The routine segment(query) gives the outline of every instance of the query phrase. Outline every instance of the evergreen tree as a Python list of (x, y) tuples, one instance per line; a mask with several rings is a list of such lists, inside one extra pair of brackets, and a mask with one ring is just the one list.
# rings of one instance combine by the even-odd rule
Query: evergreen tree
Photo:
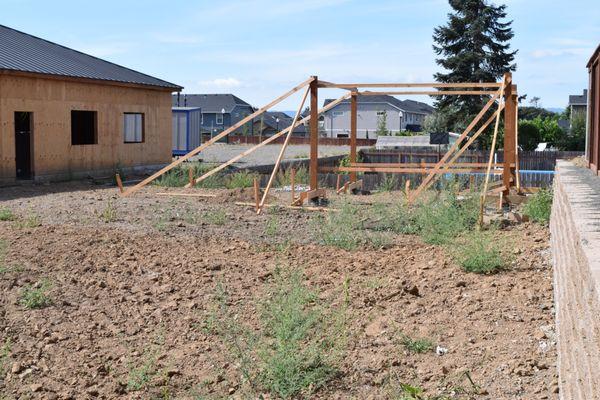
[[(448, 0), (453, 10), (448, 16), (448, 23), (434, 29), (434, 51), (440, 57), (435, 61), (446, 71), (434, 74), (436, 81), (444, 83), (473, 82), (494, 82), (502, 78), (504, 72), (515, 71), (514, 57), (517, 51), (510, 51), (509, 42), (514, 35), (511, 27), (512, 21), (503, 22), (506, 17), (506, 5), (496, 6), (487, 0)], [(489, 98), (485, 96), (442, 96), (435, 101), (437, 109), (447, 116), (450, 129), (459, 130), (465, 128), (473, 117), (478, 113)]]

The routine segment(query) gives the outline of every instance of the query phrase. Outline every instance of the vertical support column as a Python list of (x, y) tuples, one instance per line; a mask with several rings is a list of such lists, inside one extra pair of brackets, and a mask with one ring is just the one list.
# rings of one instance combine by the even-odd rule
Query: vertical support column
[(310, 84), (310, 93), (311, 97), (310, 102), (310, 122), (309, 126), (310, 130), (310, 152), (309, 175), (310, 177), (309, 181), (310, 190), (314, 190), (318, 189), (318, 141), (319, 137), (318, 120), (318, 77), (313, 76), (314, 80)]
[[(353, 91), (351, 95), (351, 109), (350, 132), (350, 163), (352, 164), (356, 163), (357, 155), (356, 151), (357, 139), (357, 93)], [(350, 172), (350, 182), (356, 182), (357, 178), (357, 172)]]
[(505, 84), (504, 99), (505, 103), (504, 116), (504, 150), (503, 173), (503, 185), (507, 188), (504, 192), (505, 195), (509, 193), (509, 187), (516, 185), (516, 180), (515, 167), (512, 167), (511, 164), (516, 164), (517, 141), (516, 140), (516, 122), (517, 98), (516, 85), (512, 84), (512, 73), (506, 73), (504, 78)]

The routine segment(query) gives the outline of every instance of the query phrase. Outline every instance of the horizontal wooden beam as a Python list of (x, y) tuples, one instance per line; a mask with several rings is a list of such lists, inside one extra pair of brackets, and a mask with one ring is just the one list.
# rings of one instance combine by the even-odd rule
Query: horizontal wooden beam
[[(429, 167), (433, 168), (438, 163), (352, 163), (348, 166), (353, 167), (388, 167), (399, 168), (422, 167), (426, 168)], [(454, 163), (451, 167), (467, 167), (472, 168), (483, 167), (487, 167), (487, 163), (470, 163), (466, 162), (464, 163)], [(492, 167), (501, 167), (505, 164), (501, 163), (495, 163)]]
[(443, 91), (366, 91), (358, 92), (359, 95), (365, 96), (388, 95), (416, 95), (439, 96), (450, 96), (463, 95), (461, 96), (470, 95), (476, 96), (489, 95), (493, 95), (497, 92), (493, 91), (452, 91), (447, 90)]
[[(429, 168), (411, 168), (377, 167), (320, 167), (318, 172), (329, 172), (333, 173), (342, 172), (368, 172), (391, 173), (405, 174), (408, 173), (431, 173), (440, 174), (463, 173), (474, 173), (478, 172), (483, 173), (482, 169), (468, 168), (460, 168), (444, 170), (436, 170)], [(492, 170), (492, 174), (502, 174), (502, 169)]]
[(377, 83), (340, 83), (342, 84), (319, 81), (319, 87), (326, 88), (338, 88), (342, 89), (365, 88), (499, 88), (503, 85), (501, 82), (487, 82), (483, 83), (479, 82), (453, 83)]

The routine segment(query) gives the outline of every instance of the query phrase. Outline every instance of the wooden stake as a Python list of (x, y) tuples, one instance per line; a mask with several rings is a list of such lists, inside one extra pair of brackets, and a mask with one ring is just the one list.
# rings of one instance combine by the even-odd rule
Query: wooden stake
[(258, 178), (255, 177), (253, 181), (254, 190), (255, 206), (255, 211), (257, 211), (258, 213), (259, 207), (259, 194), (260, 190), (259, 187), (259, 183)]
[(290, 174), (291, 188), (291, 202), (293, 203), (295, 200), (295, 181), (296, 169), (292, 167), (291, 170)]
[(408, 198), (410, 194), (410, 179), (407, 179), (405, 182), (405, 196)]
[(124, 196), (128, 196), (136, 192), (140, 189), (160, 176), (174, 168), (195, 155), (199, 153), (207, 147), (236, 130), (254, 118), (262, 114), (273, 106), (279, 103), (294, 93), (311, 83), (315, 79), (312, 77), (293, 88), (284, 94), (258, 110), (244, 118), (229, 128), (225, 130), (208, 141), (195, 148), (185, 155), (181, 157), (144, 180), (130, 188), (121, 195)]
[(475, 176), (471, 175), (469, 177), (469, 191), (472, 191), (474, 187), (475, 181)]
[[(496, 119), (492, 143), (485, 177), (484, 184), (481, 196), (481, 200), (479, 222), (479, 227), (481, 228), (483, 224), (483, 215), (488, 186), (490, 173), (495, 151), (499, 125), (500, 119), (500, 114), (499, 111), (496, 115)], [(504, 86), (502, 86), (500, 90), (500, 101), (503, 102)], [(507, 79), (507, 73), (502, 82), (505, 83)]]
[[(357, 143), (357, 97), (356, 92), (352, 92), (350, 100), (350, 107), (351, 111), (350, 122), (350, 151), (349, 158), (350, 164), (356, 163), (357, 159), (356, 149)], [(350, 172), (350, 181), (354, 183), (357, 179), (357, 175), (356, 172)]]
[(319, 137), (318, 114), (317, 110), (318, 108), (318, 78), (313, 76), (313, 80), (310, 85), (311, 100), (310, 101), (310, 110), (311, 116), (309, 128), (310, 146), (309, 177), (309, 187), (312, 191), (318, 189), (318, 143)]
[[(266, 187), (264, 191), (262, 199), (257, 210), (257, 214), (260, 214), (261, 211), (277, 173), (282, 159), (285, 153), (287, 147), (292, 136), (293, 129), (290, 129), (288, 132), (279, 154), (276, 160), (274, 167), (270, 176)], [(310, 87), (308, 87), (305, 92), (292, 122), (291, 126), (295, 125), (299, 118), (303, 109), (306, 100), (310, 91)]]
[(336, 180), (336, 193), (340, 194), (339, 193), (341, 181), (341, 176), (342, 175), (338, 174)]
[(194, 179), (194, 172), (192, 167), (191, 165), (188, 169), (188, 173), (189, 183), (190, 186), (193, 185)]
[(124, 190), (121, 178), (119, 173), (116, 173), (115, 177), (116, 181), (117, 184), (121, 194), (122, 192), (123, 194)]

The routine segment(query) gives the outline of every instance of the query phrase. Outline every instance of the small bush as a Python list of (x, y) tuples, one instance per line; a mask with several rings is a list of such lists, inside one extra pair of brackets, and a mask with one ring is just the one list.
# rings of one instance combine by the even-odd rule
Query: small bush
[(159, 372), (156, 366), (158, 358), (158, 352), (156, 351), (146, 355), (146, 360), (139, 366), (129, 365), (129, 371), (127, 379), (127, 390), (131, 392), (144, 389)]
[(532, 220), (536, 222), (546, 224), (549, 222), (551, 213), (552, 201), (553, 194), (551, 190), (543, 189), (529, 197), (527, 202), (523, 208), (523, 213), (529, 217)]
[(355, 232), (361, 228), (361, 221), (358, 208), (350, 203), (343, 203), (339, 212), (331, 212), (324, 216), (319, 216), (315, 220), (315, 227), (323, 244), (337, 247), (348, 250), (353, 250), (359, 246), (361, 242), (361, 237)]
[(384, 174), (382, 180), (379, 184), (377, 188), (378, 191), (385, 192), (390, 192), (396, 189), (398, 182), (398, 180), (396, 176), (392, 174)]
[(426, 338), (421, 338), (413, 339), (408, 336), (403, 336), (401, 340), (402, 345), (410, 352), (415, 353), (423, 353), (432, 351), (434, 344), (430, 339)]
[[(287, 168), (284, 170), (279, 170), (275, 178), (275, 187), (282, 187), (291, 185), (291, 168)], [(309, 176), (307, 168), (301, 167), (296, 170), (295, 181), (295, 185), (302, 184), (308, 184), (309, 180)]]
[(43, 308), (52, 304), (52, 301), (47, 292), (50, 290), (51, 284), (47, 280), (43, 280), (35, 286), (27, 285), (22, 291), (20, 300), (20, 304), (29, 309), (38, 309)]
[(15, 218), (15, 216), (13, 212), (8, 208), (2, 207), (4, 208), (0, 208), (0, 221), (13, 221)]
[(15, 223), (18, 228), (33, 228), (41, 226), (41, 220), (40, 216), (34, 213), (29, 213), (22, 219), (16, 220), (16, 223)]
[(399, 203), (393, 204), (375, 203), (369, 210), (369, 215), (371, 223), (371, 229), (378, 231), (388, 231), (400, 234), (414, 234), (419, 231), (419, 227), (417, 224), (415, 211), (407, 206)]
[(217, 210), (210, 212), (206, 212), (204, 215), (204, 219), (209, 223), (213, 225), (220, 225), (218, 226), (224, 225), (227, 221), (227, 214), (222, 210)]
[(243, 188), (253, 187), (254, 178), (258, 178), (258, 174), (245, 171), (239, 171), (228, 176), (226, 180), (226, 186), (228, 189)]
[(495, 273), (506, 267), (507, 263), (500, 251), (500, 245), (494, 237), (492, 232), (472, 232), (456, 242), (454, 248), (454, 254), (459, 264), (465, 271), (482, 274), (490, 274)]
[(117, 220), (117, 210), (111, 200), (110, 199), (107, 203), (106, 207), (104, 208), (100, 214), (100, 219), (105, 222), (108, 223), (113, 222)]

